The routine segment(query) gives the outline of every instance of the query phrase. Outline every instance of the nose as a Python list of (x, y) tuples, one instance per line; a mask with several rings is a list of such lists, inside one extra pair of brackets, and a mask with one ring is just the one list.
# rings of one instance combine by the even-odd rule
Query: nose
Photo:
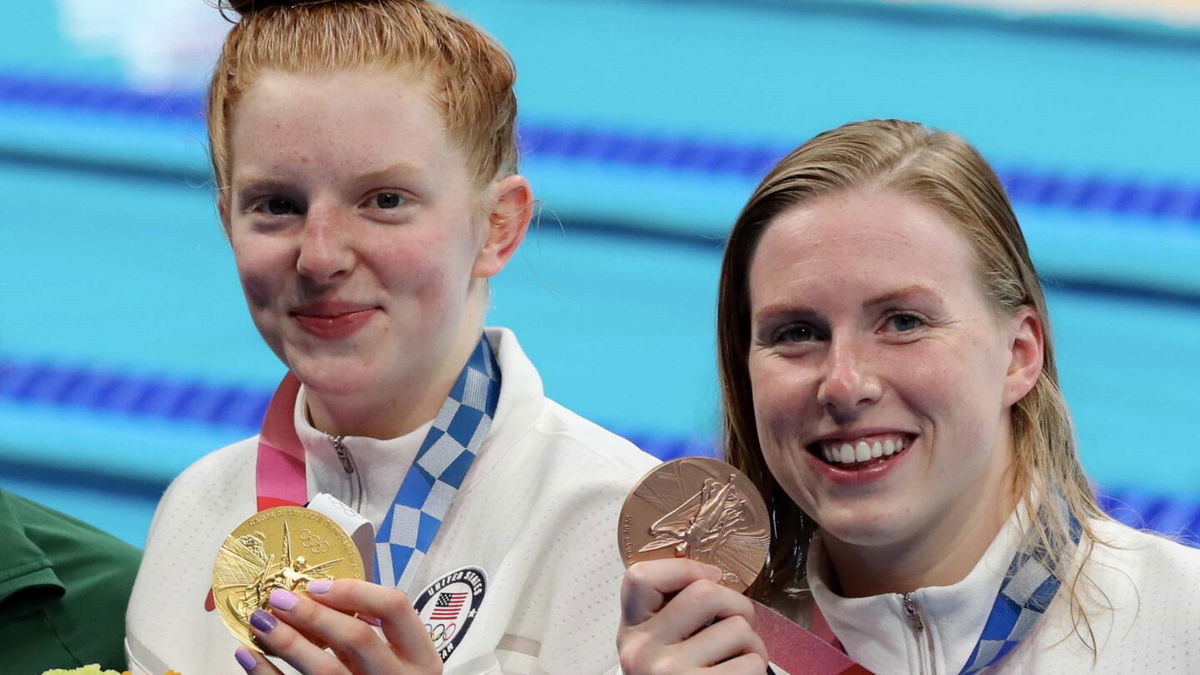
[(879, 400), (882, 394), (882, 386), (872, 367), (869, 359), (864, 357), (859, 347), (848, 340), (834, 340), (830, 344), (817, 393), (818, 402), (837, 419), (851, 419)]
[(317, 283), (327, 283), (349, 274), (355, 264), (355, 255), (348, 223), (340, 222), (335, 209), (313, 205), (306, 215), (300, 235), (296, 264), (297, 271), (303, 277)]

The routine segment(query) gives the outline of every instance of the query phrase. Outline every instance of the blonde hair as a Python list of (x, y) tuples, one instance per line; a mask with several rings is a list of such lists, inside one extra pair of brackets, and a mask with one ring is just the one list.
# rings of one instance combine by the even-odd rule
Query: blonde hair
[(506, 50), (479, 28), (433, 3), (411, 0), (224, 0), (221, 7), (235, 10), (242, 16), (228, 35), (215, 68), (208, 96), (208, 123), (211, 159), (219, 190), (230, 184), (229, 131), (236, 104), (266, 68), (298, 73), (312, 73), (343, 69), (396, 68), (426, 78), (450, 137), (465, 149), (472, 174), (481, 185), (517, 171), (515, 68)]
[(1056, 500), (1060, 497), (1084, 531), (1083, 546), (1090, 546), (1095, 537), (1088, 520), (1103, 516), (1077, 457), (1072, 423), (1059, 386), (1045, 298), (1018, 223), (1000, 181), (981, 155), (961, 137), (901, 120), (876, 120), (848, 124), (818, 135), (782, 159), (761, 182), (738, 217), (727, 242), (720, 281), (717, 325), (719, 361), (724, 407), (724, 444), (728, 461), (746, 473), (761, 490), (771, 513), (773, 535), (767, 566), (750, 592), (764, 601), (792, 587), (807, 588), (803, 557), (817, 526), (784, 491), (766, 466), (757, 433), (747, 362), (751, 336), (748, 273), (760, 237), (780, 213), (825, 195), (855, 188), (888, 188), (941, 211), (966, 235), (978, 257), (982, 288), (996, 311), (1011, 316), (1024, 307), (1032, 308), (1042, 321), (1045, 342), (1043, 368), (1033, 389), (1010, 409), (1014, 451), (1014, 481), (1034, 526), (1026, 528), (1030, 541), (1040, 538), (1050, 558), (1044, 561), (1071, 594), (1073, 617), (1085, 619), (1077, 590), (1078, 572), (1070, 579), (1076, 548), (1071, 544), (1070, 517)]

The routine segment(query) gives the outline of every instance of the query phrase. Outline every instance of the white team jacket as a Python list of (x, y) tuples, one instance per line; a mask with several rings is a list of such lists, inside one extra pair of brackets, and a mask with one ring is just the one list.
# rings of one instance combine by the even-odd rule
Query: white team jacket
[[(599, 674), (616, 667), (615, 635), (619, 614), (619, 591), (623, 570), (616, 544), (617, 513), (632, 484), (658, 461), (625, 441), (545, 398), (540, 378), (509, 330), (487, 329), (502, 372), (502, 389), (494, 424), (409, 592), (418, 603), (421, 591), (463, 567), (483, 571), (483, 597), (457, 601), (477, 611), (465, 633), (455, 626), (454, 649), (446, 664), (448, 674), (503, 673)], [(237, 644), (214, 613), (203, 610), (216, 554), (227, 533), (255, 512), (255, 463), (257, 440), (255, 436), (202, 457), (173, 482), (157, 508), (128, 611), (126, 648), (132, 672), (160, 675), (168, 668), (187, 674), (243, 673), (233, 657)], [(347, 473), (327, 437), (313, 429), (304, 418), (303, 389), (297, 403), (297, 430), (306, 449), (309, 496), (325, 491), (356, 508), (378, 528), (429, 426), (389, 441), (347, 437), (344, 442), (356, 472)]]
[[(1043, 619), (990, 673), (1200, 673), (1200, 551), (1111, 521), (1100, 520), (1091, 522), (1098, 539), (1109, 543), (1095, 546), (1083, 569), (1113, 608), (1106, 609), (1094, 599), (1085, 603), (1097, 646), (1094, 656), (1074, 631), (1067, 593), (1060, 589)], [(813, 598), (849, 655), (877, 675), (934, 673), (957, 675), (965, 665), (985, 623), (1001, 581), (1020, 542), (1021, 525), (1015, 512), (966, 579), (949, 586), (918, 589), (912, 595), (922, 629), (905, 609), (902, 595), (892, 594), (850, 599), (836, 595), (827, 584), (830, 569), (818, 535), (811, 546), (807, 567), (812, 595), (787, 610), (798, 622), (808, 623)]]

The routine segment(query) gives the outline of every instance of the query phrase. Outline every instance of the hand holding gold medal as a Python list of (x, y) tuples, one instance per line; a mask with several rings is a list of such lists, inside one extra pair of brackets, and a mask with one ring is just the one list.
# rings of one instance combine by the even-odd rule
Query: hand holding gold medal
[(260, 511), (242, 523), (227, 537), (220, 550), (213, 571), (212, 589), (216, 610), (224, 623), (238, 640), (252, 648), (259, 649), (250, 630), (250, 618), (254, 611), (268, 609), (271, 593), (278, 588), (300, 595), (307, 595), (307, 582), (322, 579), (364, 579), (363, 562), (356, 547), (343, 529), (331, 519), (314, 510), (296, 506), (283, 506)]
[[(623, 669), (630, 675), (671, 671), (716, 664), (746, 665), (748, 672), (761, 672), (763, 651), (789, 675), (867, 673), (831, 645), (769, 608), (724, 590), (692, 593), (683, 606), (671, 606), (675, 596), (681, 596), (706, 579), (695, 565), (665, 563), (673, 559), (688, 559), (717, 567), (720, 577), (710, 579), (739, 594), (753, 585), (767, 558), (770, 542), (769, 511), (753, 483), (736, 468), (712, 458), (686, 457), (661, 464), (643, 477), (627, 497), (619, 518), (618, 545), (626, 567), (648, 562), (646, 574), (628, 572), (622, 591), (623, 616), (619, 639)], [(727, 623), (731, 616), (745, 618), (749, 626)], [(686, 657), (679, 648), (691, 640)]]
[(271, 654), (302, 672), (385, 672), (440, 673), (441, 660), (408, 597), (398, 590), (365, 581), (360, 550), (339, 522), (317, 510), (293, 505), (263, 509), (239, 525), (227, 538), (219, 551), (212, 575), (213, 602), (225, 626), (249, 649), (241, 648), (233, 655), (247, 672), (256, 675), (277, 675), (281, 670), (255, 650)]

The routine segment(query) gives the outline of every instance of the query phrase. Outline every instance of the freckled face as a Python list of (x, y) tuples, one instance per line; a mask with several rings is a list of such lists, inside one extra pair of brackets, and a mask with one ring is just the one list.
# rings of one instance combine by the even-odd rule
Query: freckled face
[(265, 341), (316, 396), (380, 398), (430, 380), (447, 365), (442, 362), (450, 345), (461, 344), (464, 333), (479, 331), (469, 301), (474, 263), (486, 233), (464, 152), (448, 138), (424, 81), (393, 72), (343, 71), (327, 74), (299, 74), (267, 70), (250, 88), (235, 107), (231, 132), (231, 186), (221, 206), (250, 312)]
[[(960, 529), (989, 510), (1009, 507), (994, 496), (1012, 460), (1005, 389), (1011, 342), (1008, 321), (995, 316), (979, 285), (976, 257), (968, 241), (940, 212), (890, 190), (839, 192), (783, 213), (769, 225), (758, 246), (749, 273), (752, 339), (748, 363), (760, 440), (768, 467), (793, 500), (815, 519), (827, 536), (854, 545), (887, 545), (919, 540), (932, 532)], [(892, 442), (893, 454), (878, 455), (885, 446)], [(863, 462), (861, 443), (872, 456)]]

